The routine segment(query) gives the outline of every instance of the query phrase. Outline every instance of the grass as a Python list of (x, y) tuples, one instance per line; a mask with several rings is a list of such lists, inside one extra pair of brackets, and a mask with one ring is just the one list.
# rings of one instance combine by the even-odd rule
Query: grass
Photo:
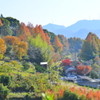
[(24, 93), (17, 92), (19, 93), (9, 93), (8, 98), (15, 97), (23, 97), (27, 95), (29, 93), (23, 92)]

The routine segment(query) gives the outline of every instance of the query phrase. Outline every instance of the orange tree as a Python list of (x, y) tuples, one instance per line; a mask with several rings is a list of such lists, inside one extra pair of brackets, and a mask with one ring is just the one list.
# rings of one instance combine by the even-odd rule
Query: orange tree
[(3, 57), (3, 55), (6, 51), (6, 48), (4, 40), (0, 38), (0, 59), (4, 58)]
[(60, 41), (57, 35), (55, 38), (54, 45), (54, 46), (56, 53), (58, 51), (62, 51), (62, 48), (63, 46)]

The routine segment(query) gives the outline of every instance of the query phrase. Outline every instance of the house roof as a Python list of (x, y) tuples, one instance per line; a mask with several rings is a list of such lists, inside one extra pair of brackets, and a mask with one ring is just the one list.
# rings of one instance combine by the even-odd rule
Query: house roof
[(64, 70), (68, 69), (69, 68), (73, 66), (70, 65), (66, 65), (68, 66), (64, 66), (63, 69)]
[(40, 62), (40, 65), (48, 65), (48, 62)]
[(93, 79), (86, 76), (83, 76), (77, 75), (78, 78), (84, 79), (88, 80), (92, 82), (100, 82), (100, 80)]

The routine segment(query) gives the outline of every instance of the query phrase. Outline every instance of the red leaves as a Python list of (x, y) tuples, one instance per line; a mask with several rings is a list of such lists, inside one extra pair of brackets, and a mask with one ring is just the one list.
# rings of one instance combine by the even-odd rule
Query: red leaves
[(73, 62), (69, 59), (64, 59), (66, 60), (62, 60), (62, 65), (65, 66), (73, 64), (71, 63)]
[(92, 69), (90, 66), (79, 65), (81, 66), (76, 66), (77, 70), (78, 73), (81, 74), (85, 74), (85, 75), (89, 73)]
[[(89, 72), (93, 69), (89, 66), (82, 65), (79, 61), (78, 63), (80, 64), (75, 66), (77, 70), (77, 73), (80, 74), (84, 74), (85, 75), (89, 73)], [(66, 60), (62, 60), (62, 64), (63, 66), (72, 65), (72, 61), (69, 59), (64, 59)]]
[(86, 96), (86, 98), (90, 100), (93, 99), (94, 92), (93, 91), (89, 91)]
[(53, 90), (52, 92), (49, 88), (46, 92), (48, 94), (52, 95), (53, 94)]
[(63, 97), (64, 93), (64, 90), (62, 89), (58, 91), (59, 97)]

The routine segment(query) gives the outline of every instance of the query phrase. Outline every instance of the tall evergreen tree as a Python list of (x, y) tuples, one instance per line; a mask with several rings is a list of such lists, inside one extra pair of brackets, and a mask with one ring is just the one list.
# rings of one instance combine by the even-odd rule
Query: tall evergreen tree
[(1, 18), (2, 24), (4, 25), (0, 26), (0, 35), (3, 36), (12, 35), (12, 31), (10, 27), (10, 23), (7, 19), (3, 18)]
[(3, 18), (3, 15), (1, 14), (0, 18)]
[(12, 29), (17, 28), (18, 28), (19, 24), (20, 24), (19, 20), (16, 19), (12, 17), (6, 17), (6, 19), (10, 22), (10, 26)]
[(80, 52), (78, 51), (82, 48), (83, 42), (83, 40), (79, 38), (73, 37), (75, 38), (69, 38), (68, 40), (69, 46), (69, 50), (71, 53), (75, 53)]
[(90, 32), (84, 42), (81, 53), (80, 57), (84, 60), (88, 60), (96, 58), (95, 57), (100, 55), (99, 53), (100, 47), (100, 43), (99, 39), (96, 35), (91, 32)]

